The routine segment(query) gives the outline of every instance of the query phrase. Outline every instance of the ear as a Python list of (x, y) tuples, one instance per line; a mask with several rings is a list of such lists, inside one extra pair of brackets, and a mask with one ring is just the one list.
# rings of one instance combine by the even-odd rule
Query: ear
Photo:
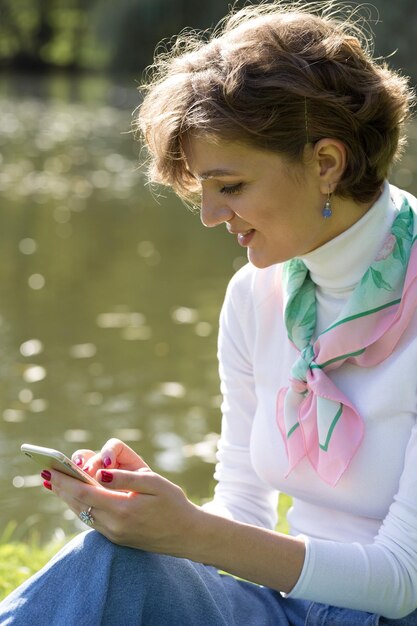
[(314, 144), (313, 151), (313, 159), (316, 166), (315, 170), (319, 178), (320, 190), (325, 196), (329, 192), (335, 192), (338, 183), (342, 177), (346, 167), (347, 155), (346, 147), (343, 142), (337, 139), (329, 138), (323, 138)]

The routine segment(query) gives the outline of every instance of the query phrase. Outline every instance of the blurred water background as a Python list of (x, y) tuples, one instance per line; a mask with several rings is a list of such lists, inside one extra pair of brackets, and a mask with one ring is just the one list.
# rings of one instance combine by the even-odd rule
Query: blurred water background
[[(139, 147), (131, 135), (132, 112), (139, 102), (134, 76), (117, 72), (117, 57), (138, 68), (150, 58), (129, 56), (122, 43), (130, 37), (121, 38), (109, 57), (87, 37), (77, 49), (75, 24), (86, 23), (69, 19), (90, 8), (93, 15), (112, 14), (110, 2), (64, 2), (5, 2), (0, 7), (0, 18), (20, 20), (26, 6), (26, 17), (37, 11), (40, 33), (46, 31), (42, 19), (57, 31), (36, 60), (21, 43), (21, 53), (7, 56), (7, 19), (0, 22), (0, 351), (0, 535), (10, 520), (16, 521), (15, 539), (26, 538), (35, 533), (45, 540), (73, 532), (82, 525), (52, 494), (42, 489), (38, 469), (18, 450), (24, 441), (61, 449), (68, 454), (78, 447), (97, 448), (109, 437), (120, 437), (141, 453), (151, 466), (182, 485), (198, 501), (211, 495), (215, 445), (220, 427), (220, 402), (216, 355), (216, 340), (219, 311), (228, 279), (245, 261), (244, 252), (223, 229), (205, 230), (196, 215), (188, 211), (170, 192), (152, 195), (138, 166)], [(408, 150), (390, 180), (417, 195), (417, 123), (410, 125)], [(170, 11), (159, 14), (166, 20), (151, 28), (158, 7), (179, 4), (155, 1), (140, 24), (146, 30), (145, 51), (161, 37), (176, 33), (181, 26)], [(219, 18), (227, 8), (226, 3), (214, 2), (211, 17), (187, 17), (185, 0), (178, 14), (188, 25), (210, 25), (215, 6)], [(114, 37), (123, 32), (120, 15), (139, 10), (139, 2), (121, 2)], [(66, 30), (57, 17), (66, 6)], [(102, 37), (108, 42), (109, 29), (102, 29)], [(134, 21), (126, 19), (124, 25), (132, 30)], [(54, 19), (46, 18), (54, 5)], [(77, 58), (74, 51), (85, 50)]]
[(97, 448), (110, 436), (121, 437), (142, 454), (150, 465), (182, 483), (193, 498), (208, 495), (215, 442), (219, 426), (219, 395), (216, 359), (216, 338), (219, 308), (227, 280), (243, 261), (241, 248), (223, 230), (205, 231), (198, 218), (171, 195), (157, 198), (151, 194), (138, 167), (139, 147), (130, 133), (131, 113), (137, 101), (136, 87), (117, 87), (103, 78), (74, 79), (50, 78), (32, 81), (22, 78), (0, 81), (0, 190), (1, 194), (0, 263), (0, 430), (0, 530), (10, 518), (16, 520), (23, 535), (35, 527), (44, 534), (61, 527), (65, 532), (73, 528), (72, 518), (54, 497), (43, 491), (37, 467), (18, 451), (24, 441), (61, 449), (68, 454), (78, 447)]

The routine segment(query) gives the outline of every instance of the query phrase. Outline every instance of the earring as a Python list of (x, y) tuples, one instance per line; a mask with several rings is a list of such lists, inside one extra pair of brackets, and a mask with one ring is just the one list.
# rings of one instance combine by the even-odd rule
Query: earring
[(322, 210), (322, 215), (324, 219), (330, 218), (331, 217), (333, 212), (332, 209), (330, 198), (331, 198), (330, 185), (328, 188), (328, 192), (327, 199), (324, 206)]

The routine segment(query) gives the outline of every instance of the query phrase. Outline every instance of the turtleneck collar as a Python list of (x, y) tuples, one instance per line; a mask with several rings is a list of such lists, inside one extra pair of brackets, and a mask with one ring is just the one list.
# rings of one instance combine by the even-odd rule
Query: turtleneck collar
[(389, 182), (385, 182), (382, 193), (366, 214), (348, 229), (322, 246), (300, 257), (308, 268), (311, 278), (317, 286), (326, 289), (342, 291), (354, 288), (374, 260), (384, 241), (389, 231), (398, 209), (392, 199)]

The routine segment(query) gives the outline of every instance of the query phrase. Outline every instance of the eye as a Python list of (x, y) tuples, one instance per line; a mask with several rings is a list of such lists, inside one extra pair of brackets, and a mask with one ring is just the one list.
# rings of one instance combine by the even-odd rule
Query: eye
[(220, 189), (220, 193), (225, 194), (229, 194), (234, 195), (232, 194), (237, 194), (241, 191), (243, 187), (243, 183), (238, 183), (238, 184), (227, 186), (225, 186)]

